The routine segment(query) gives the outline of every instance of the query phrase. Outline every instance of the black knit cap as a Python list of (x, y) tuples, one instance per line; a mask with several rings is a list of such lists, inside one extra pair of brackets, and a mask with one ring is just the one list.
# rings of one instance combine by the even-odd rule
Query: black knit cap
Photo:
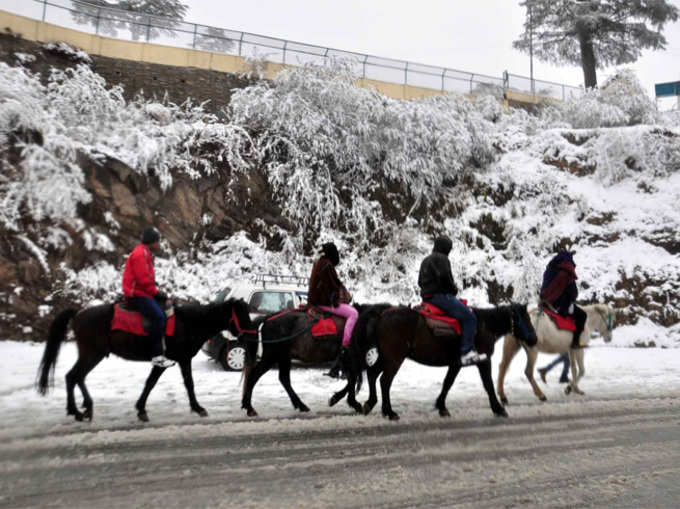
[(322, 245), (322, 251), (325, 257), (329, 259), (334, 266), (338, 266), (340, 259), (339, 253), (336, 246), (333, 242), (329, 242)]
[(142, 243), (148, 245), (152, 244), (160, 240), (160, 235), (157, 229), (152, 226), (147, 226), (143, 231), (141, 239)]

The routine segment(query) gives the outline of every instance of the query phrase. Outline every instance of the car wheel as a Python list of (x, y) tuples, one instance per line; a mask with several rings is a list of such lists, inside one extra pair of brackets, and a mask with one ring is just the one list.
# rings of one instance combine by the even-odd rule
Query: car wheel
[(366, 353), (365, 358), (366, 364), (368, 367), (372, 367), (377, 361), (379, 357), (379, 353), (377, 348), (375, 347), (370, 347)]
[(244, 343), (240, 341), (233, 341), (226, 344), (221, 350), (219, 358), (220, 363), (225, 371), (241, 371), (245, 364), (246, 349)]

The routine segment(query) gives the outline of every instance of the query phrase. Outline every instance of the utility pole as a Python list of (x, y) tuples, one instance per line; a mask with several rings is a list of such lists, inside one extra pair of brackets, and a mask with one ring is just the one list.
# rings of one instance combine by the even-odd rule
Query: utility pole
[(528, 0), (527, 4), (528, 8), (529, 18), (529, 25), (530, 53), (530, 87), (532, 95), (535, 95), (535, 90), (533, 72), (533, 27), (532, 8), (532, 4), (531, 0)]

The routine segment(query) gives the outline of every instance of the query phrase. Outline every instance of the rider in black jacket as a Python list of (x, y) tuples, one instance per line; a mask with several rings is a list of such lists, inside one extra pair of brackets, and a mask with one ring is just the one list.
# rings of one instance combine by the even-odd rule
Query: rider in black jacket
[(452, 247), (452, 242), (450, 238), (442, 236), (435, 239), (433, 252), (424, 259), (420, 268), (418, 282), (423, 300), (430, 303), (439, 308), (450, 317), (455, 318), (460, 322), (462, 331), (460, 348), (462, 365), (468, 365), (473, 364), (486, 360), (486, 354), (478, 354), (474, 348), (474, 339), (476, 331), (476, 317), (470, 309), (456, 298), (458, 289), (453, 279), (450, 262), (448, 256)]

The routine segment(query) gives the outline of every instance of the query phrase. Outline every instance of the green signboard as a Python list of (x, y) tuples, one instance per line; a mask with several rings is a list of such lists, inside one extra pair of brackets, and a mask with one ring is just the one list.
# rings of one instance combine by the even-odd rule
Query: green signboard
[(680, 96), (680, 81), (676, 82), (671, 82), (667, 83), (655, 84), (655, 93), (656, 97)]

